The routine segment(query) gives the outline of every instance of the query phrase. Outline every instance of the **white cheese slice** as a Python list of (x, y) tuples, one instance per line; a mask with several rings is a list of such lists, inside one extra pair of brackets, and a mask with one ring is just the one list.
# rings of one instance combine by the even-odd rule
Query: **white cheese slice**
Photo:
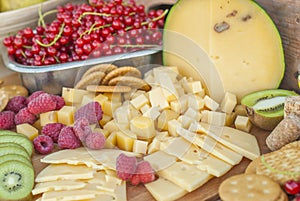
[(176, 162), (177, 158), (174, 156), (168, 154), (162, 151), (158, 151), (144, 157), (144, 160), (149, 162), (154, 170), (157, 172), (158, 171), (166, 168), (170, 166), (175, 162)]
[(56, 181), (53, 181), (37, 183), (32, 191), (32, 194), (35, 195), (40, 194), (46, 192), (52, 191), (56, 191), (67, 190), (65, 191), (72, 190), (81, 189), (85, 187), (86, 184), (82, 181), (64, 180), (60, 180)]

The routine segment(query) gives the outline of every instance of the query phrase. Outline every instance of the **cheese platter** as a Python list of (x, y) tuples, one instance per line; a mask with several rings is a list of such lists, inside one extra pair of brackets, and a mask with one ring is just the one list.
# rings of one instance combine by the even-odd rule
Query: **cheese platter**
[[(246, 0), (206, 0), (202, 2), (192, 0), (140, 2), (116, 0), (109, 2), (91, 0), (86, 3), (66, 4), (57, 8), (57, 20), (45, 25), (42, 13), (39, 20), (40, 25), (34, 30), (27, 28), (3, 40), (1, 68), (9, 68), (10, 75), (1, 76), (0, 149), (9, 156), (0, 156), (0, 169), (6, 172), (3, 180), (5, 184), (0, 199), (9, 200), (150, 200), (240, 200), (246, 197), (250, 200), (298, 200), (300, 189), (298, 174), (298, 156), (300, 132), (299, 105), (299, 86), (295, 87), (296, 80), (286, 83), (286, 77), (297, 74), (290, 65), (298, 61), (286, 46), (287, 37), (296, 41), (294, 35), (286, 37), (287, 32), (278, 29), (268, 14), (268, 6), (263, 10), (258, 3)], [(202, 20), (193, 25), (185, 23), (193, 16), (200, 19), (212, 18), (209, 22)], [(270, 182), (267, 190), (260, 187)], [(133, 24), (132, 15), (139, 19)], [(71, 22), (71, 15), (78, 19)], [(70, 76), (73, 83), (66, 83)], [(68, 23), (74, 23), (72, 30)], [(249, 40), (248, 35), (255, 37)]]

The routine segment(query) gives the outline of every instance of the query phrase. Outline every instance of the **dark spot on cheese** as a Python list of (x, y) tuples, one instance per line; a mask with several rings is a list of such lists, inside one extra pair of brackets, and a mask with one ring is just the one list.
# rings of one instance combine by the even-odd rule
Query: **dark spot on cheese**
[(237, 10), (233, 10), (232, 12), (226, 15), (227, 18), (231, 17), (235, 17), (237, 15), (238, 11)]
[(230, 27), (230, 26), (227, 22), (223, 21), (224, 22), (217, 23), (215, 24), (214, 29), (217, 33), (220, 33), (225, 31), (229, 29)]
[(250, 15), (246, 15), (246, 16), (242, 18), (242, 21), (246, 22), (247, 21), (253, 17)]

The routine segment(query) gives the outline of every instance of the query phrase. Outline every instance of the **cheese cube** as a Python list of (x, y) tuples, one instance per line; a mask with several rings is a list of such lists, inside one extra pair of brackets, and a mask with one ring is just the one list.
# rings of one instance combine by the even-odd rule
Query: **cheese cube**
[(128, 107), (124, 106), (120, 106), (122, 107), (117, 108), (114, 113), (114, 119), (115, 119), (117, 123), (122, 123), (127, 124), (129, 123), (128, 112)]
[(108, 122), (112, 119), (112, 117), (108, 115), (104, 114), (103, 114), (102, 118), (99, 122), (102, 127)]
[(178, 122), (180, 122), (182, 127), (188, 129), (191, 124), (191, 123), (195, 121), (195, 120), (189, 117), (189, 116), (182, 115), (177, 118)]
[(108, 149), (111, 148), (115, 148), (113, 147), (117, 146), (117, 132), (112, 132), (106, 139), (104, 148)]
[(158, 118), (157, 123), (157, 127), (160, 131), (161, 130), (167, 131), (168, 129), (168, 122), (173, 119), (177, 119), (179, 115), (180, 114), (172, 110), (168, 109), (164, 110), (163, 111)]
[(208, 120), (208, 116), (209, 110), (202, 110), (200, 114), (201, 114), (201, 118), (200, 121), (202, 122), (206, 122), (207, 124)]
[(149, 75), (145, 75), (144, 78), (144, 82), (145, 80), (148, 84), (153, 85), (155, 82), (154, 76), (150, 74)]
[(106, 92), (102, 94), (107, 97), (108, 97), (108, 100), (110, 100), (114, 102), (121, 102), (122, 101), (122, 97), (121, 93), (116, 93)]
[(128, 117), (130, 120), (134, 118), (142, 115), (140, 111), (135, 108), (131, 105), (129, 103), (128, 108)]
[(156, 120), (161, 113), (160, 114), (159, 107), (151, 107), (148, 111), (143, 114), (143, 116), (151, 118), (152, 120)]
[(64, 99), (66, 103), (66, 105), (72, 106), (73, 105), (80, 104), (84, 95), (93, 94), (94, 96), (94, 93), (84, 90), (80, 89), (76, 89), (72, 88), (63, 87), (62, 92), (62, 96)]
[(250, 121), (249, 117), (242, 116), (238, 115), (236, 118), (235, 122), (234, 123), (234, 124), (237, 130), (238, 129), (242, 131), (249, 132), (250, 132), (250, 131), (252, 127), (252, 125)]
[(156, 83), (159, 83), (159, 79), (161, 74), (166, 74), (166, 75), (173, 83), (177, 81), (177, 78), (179, 74), (178, 72), (178, 68), (176, 71), (176, 67), (158, 67), (153, 69), (153, 75), (155, 79)]
[(207, 112), (208, 114), (207, 119), (207, 123), (220, 126), (224, 126), (226, 122), (226, 113), (213, 111), (209, 111)]
[(129, 123), (124, 124), (120, 123), (117, 123), (115, 119), (112, 120), (106, 123), (103, 127), (104, 130), (108, 130), (111, 133), (115, 131), (119, 131), (124, 129), (128, 129), (129, 127)]
[(136, 134), (139, 139), (150, 139), (155, 136), (156, 132), (155, 131), (154, 122), (151, 118), (143, 116), (133, 118), (130, 122), (130, 130)]
[(149, 95), (149, 99), (152, 107), (158, 106), (159, 107), (161, 108), (159, 109), (166, 109), (170, 107), (168, 102), (163, 93), (162, 89), (159, 87), (157, 87), (153, 89), (148, 92)]
[(95, 98), (94, 94), (87, 94), (89, 95), (84, 95), (83, 97), (80, 105), (83, 106), (89, 103), (94, 101), (94, 96)]
[(178, 97), (180, 97), (184, 95), (185, 93), (184, 89), (182, 88), (180, 84), (174, 84), (176, 90), (178, 94)]
[(186, 94), (191, 93), (192, 90), (191, 89), (189, 84), (188, 83), (188, 79), (185, 77), (184, 77), (178, 82), (182, 85), (181, 86), (184, 90), (184, 91)]
[(104, 103), (106, 101), (108, 101), (108, 97), (103, 95), (104, 94), (98, 94), (95, 98), (94, 96), (94, 101), (98, 102), (102, 107)]
[(222, 111), (226, 113), (231, 113), (234, 109), (237, 103), (237, 99), (236, 95), (232, 94), (233, 93), (226, 92), (224, 97), (222, 101), (220, 106), (221, 110)]
[(157, 132), (155, 138), (156, 139), (160, 141), (164, 141), (168, 138), (169, 134), (167, 131), (163, 131), (165, 132)]
[(41, 126), (44, 126), (49, 123), (57, 123), (58, 121), (58, 111), (48, 111), (50, 112), (41, 113), (40, 116), (40, 122)]
[(122, 150), (128, 151), (132, 152), (133, 150), (133, 146), (134, 142), (137, 138), (137, 136), (131, 132), (127, 130), (128, 131), (120, 131), (116, 132), (117, 146)]
[(182, 125), (178, 120), (174, 119), (173, 119), (169, 121), (168, 122), (168, 131), (171, 136), (176, 136), (174, 137), (178, 136), (177, 129), (182, 127)]
[(70, 124), (71, 126), (74, 122), (74, 117), (75, 107), (71, 106), (65, 106), (63, 107), (59, 110), (57, 114), (58, 118), (58, 122), (69, 126)]
[(103, 134), (105, 137), (106, 138), (110, 135), (109, 131), (102, 129), (98, 127), (94, 127), (96, 128), (91, 128), (93, 132), (101, 134)]
[(145, 94), (140, 94), (140, 95), (131, 100), (130, 102), (135, 108), (139, 110), (140, 108), (144, 106), (144, 105), (149, 103), (149, 101)]
[(144, 106), (140, 108), (140, 110), (143, 114), (149, 110), (150, 109), (150, 105), (149, 104), (145, 104)]
[(40, 119), (37, 120), (37, 122), (36, 120), (32, 126), (36, 128), (37, 129), (39, 130), (37, 131), (41, 131), (43, 126), (41, 126), (40, 121)]
[(191, 93), (195, 94), (197, 93), (201, 93), (199, 92), (203, 91), (202, 85), (200, 81), (191, 81), (193, 82), (188, 82), (189, 87), (191, 91)]
[(150, 143), (148, 147), (147, 154), (151, 154), (155, 152), (160, 150), (160, 141), (158, 139), (154, 138), (152, 142)]
[(245, 106), (241, 105), (236, 105), (234, 109), (234, 112), (238, 115), (243, 116), (247, 116), (247, 112), (245, 108)]
[(204, 98), (204, 103), (205, 107), (206, 107), (211, 110), (214, 111), (218, 109), (219, 107), (219, 103), (218, 103), (214, 100), (208, 96), (206, 95)]
[(103, 113), (110, 116), (113, 116), (113, 114), (116, 109), (117, 108), (121, 106), (122, 105), (121, 102), (110, 101), (108, 100), (106, 101), (104, 101), (102, 107)]
[(34, 127), (31, 125), (27, 123), (22, 123), (24, 124), (20, 124), (16, 126), (16, 129), (17, 133), (23, 134), (29, 138), (30, 140), (34, 140), (38, 135), (38, 130)]
[(160, 201), (167, 201), (176, 200), (182, 197), (186, 194), (188, 193), (188, 192), (179, 186), (163, 178), (159, 177), (158, 179), (152, 182), (145, 184), (146, 189), (148, 190), (155, 199), (155, 200)]
[(147, 152), (148, 143), (147, 141), (139, 140), (134, 140), (133, 147), (133, 152), (135, 153), (146, 154)]
[(192, 108), (188, 108), (186, 112), (185, 111), (184, 116), (190, 117), (191, 118), (195, 120), (196, 121), (200, 121), (202, 115), (201, 115), (199, 111), (197, 111)]
[(177, 99), (178, 98), (178, 94), (176, 89), (171, 78), (169, 77), (167, 73), (163, 73), (163, 72), (156, 75), (155, 74), (155, 79), (158, 84), (159, 82), (159, 84), (163, 91), (164, 96), (167, 100), (168, 101), (172, 101)]
[(175, 162), (170, 166), (162, 170), (157, 173), (159, 176), (167, 179), (177, 185), (185, 189), (186, 191), (191, 192), (204, 184), (213, 177), (205, 171), (198, 169), (195, 165), (191, 165), (186, 163), (182, 161), (178, 162)]
[(189, 108), (191, 108), (198, 111), (202, 109), (203, 109), (205, 104), (204, 99), (203, 99), (199, 96), (194, 95), (190, 94), (189, 96), (188, 94), (188, 98), (187, 101), (188, 99), (187, 106)]
[(225, 124), (226, 126), (230, 126), (233, 125), (237, 115), (235, 114), (237, 113), (234, 112), (230, 113), (226, 113), (226, 120)]

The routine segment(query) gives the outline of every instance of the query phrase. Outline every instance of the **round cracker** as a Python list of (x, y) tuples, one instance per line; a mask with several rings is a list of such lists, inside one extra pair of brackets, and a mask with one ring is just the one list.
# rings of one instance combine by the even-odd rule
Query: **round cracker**
[(9, 102), (9, 98), (7, 94), (5, 93), (0, 93), (0, 111), (3, 111), (8, 103)]
[(105, 93), (103, 92), (114, 93), (123, 93), (130, 92), (132, 89), (130, 87), (126, 86), (114, 86), (98, 85), (90, 85), (86, 87), (86, 90), (92, 92), (100, 92)]
[(85, 77), (80, 80), (75, 86), (76, 89), (84, 89), (89, 85), (99, 85), (97, 84), (101, 83), (102, 79), (104, 78), (106, 74), (103, 72), (98, 71), (100, 72), (95, 72), (91, 73)]
[(0, 92), (1, 93), (5, 93), (7, 94), (9, 99), (15, 96), (28, 96), (28, 91), (24, 86), (20, 85), (8, 85), (1, 87)]
[(143, 79), (135, 77), (129, 76), (121, 76), (111, 79), (108, 83), (108, 85), (113, 86), (120, 85), (124, 86), (128, 86), (132, 88), (138, 89), (146, 91), (148, 91), (152, 88), (151, 87), (147, 82), (146, 83)]
[(88, 69), (82, 76), (82, 78), (83, 78), (90, 74), (96, 72), (100, 72), (98, 71), (102, 72), (106, 73), (106, 74), (118, 68), (118, 67), (112, 64), (98, 64), (100, 65), (96, 65)]
[(125, 66), (123, 67), (119, 67), (119, 68), (112, 71), (105, 76), (102, 82), (102, 85), (107, 85), (110, 80), (116, 77), (123, 76), (130, 76), (140, 78), (142, 77), (142, 75), (141, 73), (137, 68), (129, 66)]
[(293, 142), (292, 142), (283, 146), (281, 149), (281, 150), (295, 148), (295, 149), (299, 149), (300, 151), (300, 141), (298, 140)]
[(280, 198), (281, 194), (281, 186), (266, 176), (262, 175), (250, 174), (240, 174), (231, 177), (222, 182), (219, 188), (219, 195), (223, 201), (248, 201), (261, 200), (276, 201)]
[(260, 161), (261, 160), (259, 156), (258, 158), (255, 159), (250, 162), (245, 171), (246, 174), (256, 174), (256, 167), (257, 165)]

